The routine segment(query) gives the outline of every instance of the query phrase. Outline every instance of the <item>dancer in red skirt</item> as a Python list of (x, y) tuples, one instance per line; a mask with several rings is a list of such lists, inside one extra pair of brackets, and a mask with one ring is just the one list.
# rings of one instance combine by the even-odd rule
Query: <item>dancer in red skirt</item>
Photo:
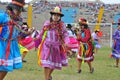
[(94, 49), (91, 39), (91, 33), (87, 23), (87, 20), (83, 18), (80, 18), (79, 21), (79, 25), (81, 30), (79, 34), (77, 35), (77, 39), (79, 42), (79, 51), (77, 56), (78, 64), (78, 73), (82, 72), (81, 71), (81, 67), (82, 63), (87, 62), (89, 66), (90, 72), (91, 73), (95, 72), (94, 71), (94, 69), (91, 63), (94, 59), (93, 52), (93, 47)]

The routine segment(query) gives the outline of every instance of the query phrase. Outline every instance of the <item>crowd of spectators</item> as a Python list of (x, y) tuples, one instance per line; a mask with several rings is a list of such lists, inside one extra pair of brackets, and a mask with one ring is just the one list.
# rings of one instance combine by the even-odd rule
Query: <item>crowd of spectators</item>
[(78, 17), (76, 17), (76, 21), (79, 17), (84, 16), (88, 21), (88, 22), (92, 23), (96, 23), (97, 21), (98, 16), (100, 8), (102, 5), (104, 8), (104, 12), (102, 20), (102, 23), (109, 23), (113, 21), (114, 15), (118, 13), (120, 8), (120, 4), (105, 4), (101, 2), (97, 3), (99, 2), (78, 2), (80, 3), (76, 2), (61, 2), (63, 1), (59, 2), (53, 2), (41, 1), (39, 0), (33, 3), (33, 5), (34, 9), (33, 7), (33, 12), (36, 13), (41, 13), (46, 11), (49, 10), (57, 5), (57, 6), (68, 7), (78, 7), (79, 9), (79, 10), (77, 14)]

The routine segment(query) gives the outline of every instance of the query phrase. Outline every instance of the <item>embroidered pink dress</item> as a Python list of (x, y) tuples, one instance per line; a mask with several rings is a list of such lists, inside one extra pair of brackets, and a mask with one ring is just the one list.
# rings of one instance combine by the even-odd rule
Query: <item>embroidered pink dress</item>
[(61, 25), (61, 31), (60, 29), (61, 34), (59, 35), (58, 34), (57, 30), (59, 29), (57, 25), (56, 27), (51, 26), (52, 27), (54, 28), (49, 28), (50, 26), (47, 26), (51, 23), (48, 21), (46, 21), (43, 28), (41, 32), (41, 34), (42, 36), (45, 30), (43, 29), (48, 28), (47, 35), (46, 34), (45, 40), (42, 46), (41, 53), (40, 51), (41, 55), (40, 53), (41, 61), (40, 59), (41, 63), (41, 66), (44, 67), (48, 67), (52, 69), (61, 69), (63, 65), (64, 66), (67, 66), (68, 62), (66, 57), (66, 53), (64, 51), (62, 47), (62, 43), (61, 42), (60, 37), (58, 37), (61, 35), (63, 38), (66, 44), (67, 43), (69, 42), (66, 40), (70, 39), (68, 38), (68, 34), (66, 30), (66, 28), (64, 24), (65, 23), (61, 22), (59, 23), (63, 23), (62, 27)]

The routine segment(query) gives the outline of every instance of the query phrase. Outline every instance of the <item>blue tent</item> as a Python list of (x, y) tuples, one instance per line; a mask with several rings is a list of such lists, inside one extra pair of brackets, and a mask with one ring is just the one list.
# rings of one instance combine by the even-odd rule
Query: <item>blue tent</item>
[(63, 8), (62, 11), (63, 15), (64, 13), (64, 18), (63, 16), (62, 21), (64, 21), (66, 23), (73, 23), (75, 20), (75, 18), (77, 14), (79, 8), (74, 8), (70, 7), (72, 8)]

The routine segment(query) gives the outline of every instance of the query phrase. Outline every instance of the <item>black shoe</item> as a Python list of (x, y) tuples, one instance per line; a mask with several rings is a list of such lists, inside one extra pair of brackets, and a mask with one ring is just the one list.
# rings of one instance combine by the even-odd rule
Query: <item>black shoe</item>
[(90, 71), (90, 73), (93, 73), (94, 72), (94, 68), (93, 67)]
[(49, 76), (51, 77), (47, 80), (52, 80), (52, 76)]
[(22, 60), (22, 62), (26, 63), (27, 61), (26, 60)]
[(77, 73), (81, 73), (82, 70), (81, 69), (77, 71)]
[(120, 66), (116, 65), (114, 67), (118, 68)]

